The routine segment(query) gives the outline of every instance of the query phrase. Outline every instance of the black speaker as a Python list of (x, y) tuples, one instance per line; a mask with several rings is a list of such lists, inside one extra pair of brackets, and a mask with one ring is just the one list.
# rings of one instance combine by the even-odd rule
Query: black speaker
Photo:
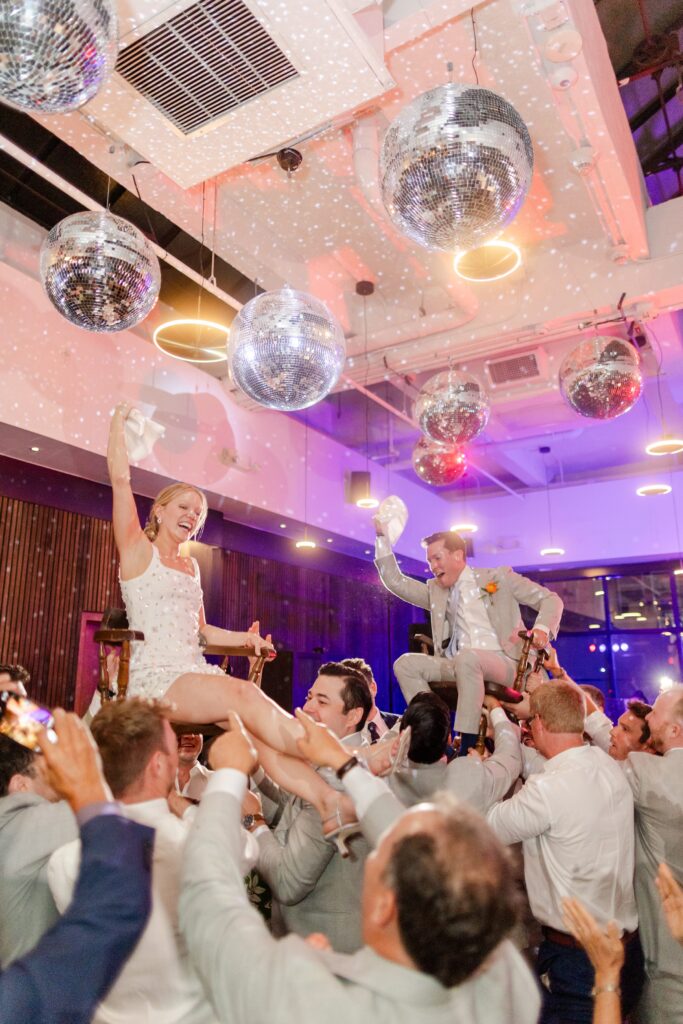
[(263, 692), (288, 712), (292, 710), (293, 651), (278, 651), (277, 657), (273, 661), (265, 663), (263, 673), (262, 686)]
[(370, 499), (371, 495), (371, 474), (367, 471), (352, 471), (349, 475), (348, 480), (347, 501), (352, 504), (358, 504), (358, 502)]

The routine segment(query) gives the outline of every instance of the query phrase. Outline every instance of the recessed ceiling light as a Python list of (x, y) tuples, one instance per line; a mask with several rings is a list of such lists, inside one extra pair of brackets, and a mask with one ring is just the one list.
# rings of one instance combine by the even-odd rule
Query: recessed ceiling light
[(359, 498), (356, 502), (357, 507), (364, 509), (373, 509), (379, 506), (379, 500), (373, 497), (369, 496), (367, 497)]
[(295, 545), (297, 549), (313, 549), (316, 547), (316, 543), (312, 540), (304, 538), (306, 539), (297, 540)]
[(652, 483), (654, 484), (643, 485), (637, 488), (636, 493), (639, 496), (652, 496), (665, 495), (670, 493), (672, 489), (670, 485), (659, 483)]
[(598, 623), (591, 623), (588, 628), (591, 629), (600, 629), (601, 625)]
[(663, 436), (648, 444), (645, 449), (647, 454), (655, 456), (661, 456), (677, 454), (683, 451), (683, 439), (674, 437), (670, 435), (663, 435)]
[(508, 241), (497, 239), (485, 243), (473, 249), (456, 253), (453, 266), (457, 275), (463, 279), (473, 282), (488, 282), (501, 279), (513, 273), (520, 265), (522, 261), (520, 248)]
[(286, 523), (280, 523), (279, 526), (282, 529), (286, 529), (287, 525)]
[(674, 575), (676, 576), (683, 575), (683, 567), (674, 570)]
[(450, 532), (455, 532), (459, 534), (472, 534), (478, 532), (478, 526), (473, 523), (459, 523), (461, 524), (456, 524), (450, 527)]
[(370, 549), (366, 549), (364, 553), (367, 555), (371, 554), (371, 550)]
[(558, 547), (553, 546), (541, 549), (540, 555), (544, 557), (549, 556), (560, 556), (565, 554), (565, 549)]
[(31, 446), (30, 450), (33, 452), (38, 452), (40, 451), (40, 447), (38, 446)]
[(333, 538), (329, 537), (327, 539), (327, 543), (333, 543)]
[(594, 593), (595, 596), (604, 596), (605, 591), (603, 590), (596, 590)]

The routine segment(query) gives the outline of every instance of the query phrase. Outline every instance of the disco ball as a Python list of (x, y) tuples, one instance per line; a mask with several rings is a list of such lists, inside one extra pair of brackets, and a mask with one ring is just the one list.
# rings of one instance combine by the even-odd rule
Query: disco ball
[(465, 474), (467, 467), (467, 461), (464, 451), (456, 446), (441, 444), (433, 441), (428, 438), (422, 437), (418, 442), (413, 450), (412, 459), (414, 469), (419, 478), (434, 486), (444, 486), (455, 483)]
[(422, 388), (415, 405), (415, 415), (424, 434), (433, 441), (448, 444), (462, 444), (475, 438), (485, 429), (490, 411), (489, 399), (475, 378), (462, 372), (444, 371), (429, 379)]
[(114, 68), (119, 50), (115, 0), (0, 0), (0, 100), (22, 111), (52, 114), (75, 110), (93, 98)]
[(286, 411), (307, 408), (322, 399), (337, 382), (345, 361), (345, 343), (342, 329), (324, 304), (310, 295), (286, 287), (259, 295), (245, 305), (231, 325), (228, 354), (231, 375), (236, 384), (254, 400), (265, 407)]
[(630, 343), (615, 337), (602, 336), (589, 339), (579, 344), (562, 362), (559, 373), (560, 390), (564, 398), (573, 409), (585, 417), (604, 420), (615, 418), (629, 411), (637, 401), (642, 391), (642, 378), (637, 351)]
[(533, 152), (530, 135), (521, 117), (511, 104), (494, 92), (478, 86), (447, 84), (420, 95), (401, 111), (385, 133), (380, 156), (380, 178), (383, 202), (392, 221), (400, 231), (430, 250), (451, 251), (477, 247), (497, 233), (515, 217), (524, 200), (532, 178)]
[(127, 221), (108, 212), (85, 211), (68, 216), (52, 228), (42, 245), (40, 260), (41, 279), (47, 295), (60, 314), (76, 326), (95, 332), (114, 332), (133, 327), (147, 316), (157, 300), (161, 279), (159, 263), (150, 244), (136, 227)]

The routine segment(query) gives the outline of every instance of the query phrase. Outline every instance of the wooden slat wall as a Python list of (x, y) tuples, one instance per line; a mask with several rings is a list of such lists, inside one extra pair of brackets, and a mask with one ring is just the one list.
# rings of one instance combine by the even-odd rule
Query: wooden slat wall
[[(0, 496), (0, 662), (22, 662), (32, 674), (31, 696), (45, 704), (73, 707), (82, 611), (99, 612), (109, 605), (121, 606), (115, 546), (110, 521), (11, 498)], [(260, 618), (262, 632), (271, 632), (279, 647), (295, 652), (295, 696), (306, 689), (320, 661), (363, 655), (372, 665), (380, 686), (380, 706), (403, 705), (397, 688), (390, 695), (391, 661), (406, 648), (407, 624), (422, 614), (390, 596), (379, 583), (362, 582), (311, 568), (198, 544), (193, 552), (200, 562), (207, 617), (211, 623), (234, 629), (246, 629), (254, 618)]]
[(49, 705), (72, 706), (76, 674), (81, 615), (83, 611), (101, 611), (108, 605), (119, 604), (116, 555), (110, 522), (74, 513), (0, 496), (0, 655), (1, 662), (22, 662), (32, 674), (32, 697)]

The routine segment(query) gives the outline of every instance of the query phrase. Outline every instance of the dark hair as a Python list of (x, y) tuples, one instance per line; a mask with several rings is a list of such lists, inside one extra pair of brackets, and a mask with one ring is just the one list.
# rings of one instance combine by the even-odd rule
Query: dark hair
[(91, 731), (99, 749), (102, 760), (104, 774), (114, 796), (118, 798), (141, 777), (152, 755), (157, 751), (167, 751), (163, 722), (168, 716), (168, 708), (156, 702), (133, 697), (123, 701), (111, 701), (104, 703), (92, 722)]
[(34, 751), (22, 746), (3, 734), (0, 734), (0, 798), (8, 795), (10, 780), (16, 774), (33, 778), (36, 776), (35, 762), (36, 755)]
[(639, 743), (644, 744), (648, 742), (650, 738), (650, 731), (649, 726), (645, 719), (652, 709), (650, 705), (642, 701), (636, 699), (627, 701), (627, 709), (642, 721), (642, 729)]
[(450, 731), (450, 712), (448, 706), (436, 693), (419, 692), (412, 699), (400, 722), (400, 732), (409, 726), (411, 730), (411, 736), (408, 757), (416, 763), (431, 764), (439, 760), (444, 754)]
[(344, 658), (339, 664), (346, 666), (360, 673), (366, 680), (370, 686), (375, 682), (373, 672), (371, 667), (363, 658)]
[(442, 820), (433, 831), (406, 836), (398, 841), (391, 852), (385, 873), (385, 881), (395, 892), (400, 936), (407, 953), (421, 971), (436, 978), (448, 988), (467, 980), (516, 923), (518, 897), (508, 854), (486, 823), (476, 812), (445, 794), (434, 796)]
[(350, 667), (342, 662), (330, 662), (322, 664), (318, 672), (319, 676), (326, 676), (343, 679), (343, 686), (340, 694), (345, 714), (356, 708), (361, 708), (363, 712), (356, 728), (357, 733), (361, 731), (372, 708), (372, 695), (367, 681), (359, 670)]
[(447, 550), (451, 552), (458, 551), (462, 551), (464, 556), (466, 556), (467, 550), (467, 543), (460, 535), (452, 531), (438, 531), (426, 537), (421, 540), (421, 546), (426, 549), (430, 544), (442, 541)]
[(19, 664), (0, 664), (0, 675), (7, 674), (12, 682), (20, 683), (27, 687), (31, 679), (30, 674), (26, 668)]
[(589, 694), (589, 695), (600, 710), (605, 711), (605, 696), (602, 690), (598, 687), (592, 684), (580, 684), (580, 689)]

